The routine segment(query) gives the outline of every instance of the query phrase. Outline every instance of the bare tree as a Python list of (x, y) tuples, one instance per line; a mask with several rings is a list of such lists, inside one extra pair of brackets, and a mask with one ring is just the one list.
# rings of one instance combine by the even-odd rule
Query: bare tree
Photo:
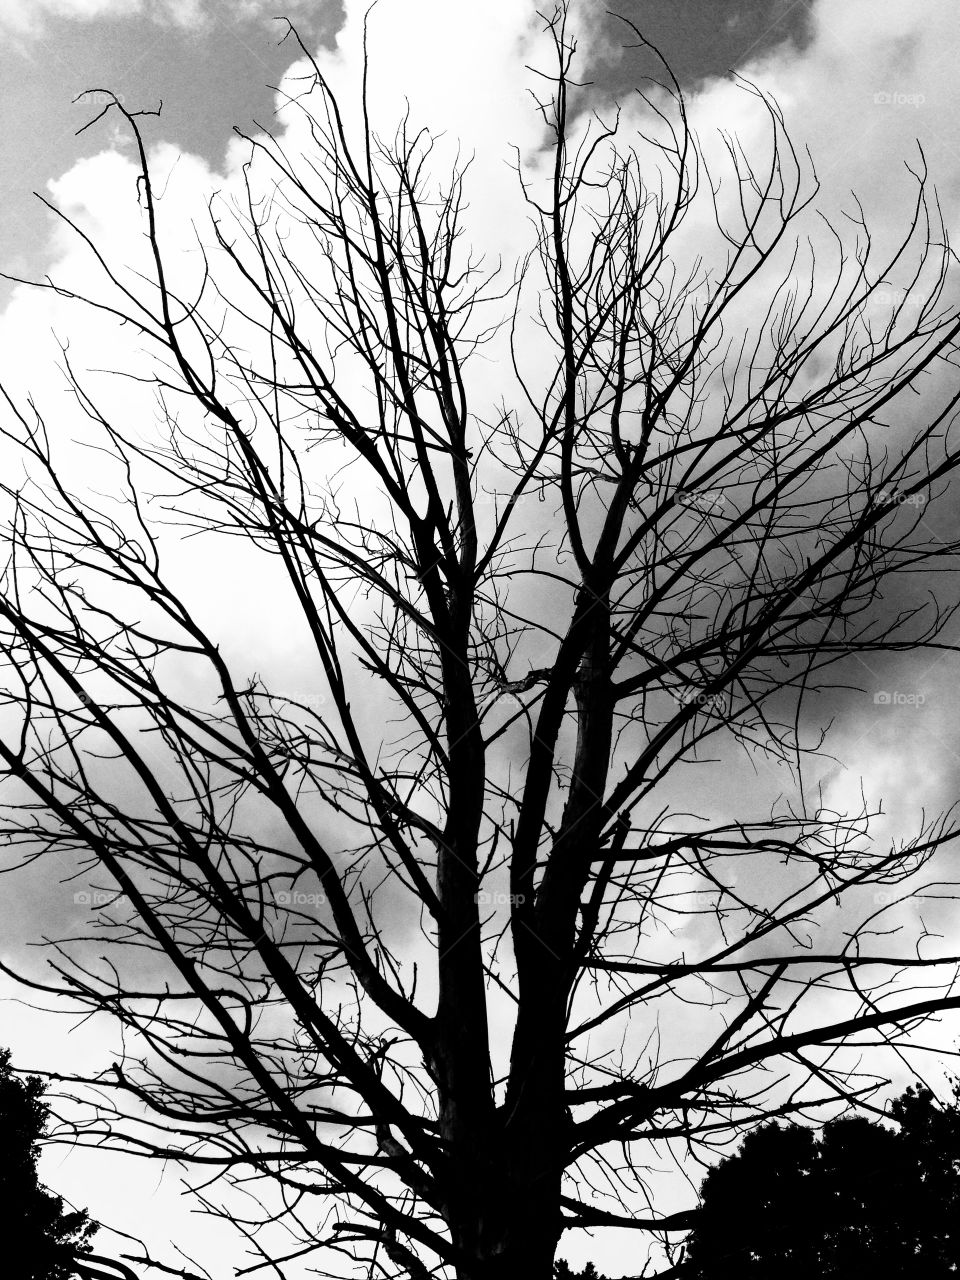
[[(83, 1101), (74, 1137), (196, 1170), (210, 1212), (229, 1212), (266, 1268), (354, 1268), (365, 1275), (548, 1276), (563, 1232), (630, 1227), (672, 1249), (696, 1208), (663, 1210), (650, 1162), (709, 1153), (760, 1121), (866, 1096), (883, 1082), (859, 1063), (870, 1045), (903, 1052), (935, 1013), (956, 1008), (956, 958), (905, 944), (873, 886), (910, 886), (955, 830), (945, 818), (895, 843), (871, 840), (866, 812), (832, 813), (800, 767), (817, 759), (827, 718), (814, 694), (855, 682), (858, 658), (944, 646), (951, 609), (903, 593), (907, 574), (953, 568), (957, 546), (935, 502), (960, 459), (953, 435), (960, 314), (949, 302), (950, 249), (920, 166), (912, 215), (895, 248), (879, 253), (863, 220), (805, 239), (817, 177), (791, 144), (776, 104), (747, 84), (769, 120), (769, 156), (756, 165), (729, 139), (720, 168), (690, 129), (679, 85), (668, 76), (637, 105), (646, 134), (579, 110), (572, 37), (562, 8), (544, 19), (556, 63), (536, 81), (551, 165), (518, 167), (534, 239), (515, 272), (480, 261), (465, 243), (467, 166), (444, 167), (432, 136), (404, 120), (388, 142), (373, 131), (365, 90), (356, 116), (341, 108), (316, 62), (298, 100), (310, 146), (251, 136), (245, 208), (212, 204), (199, 287), (189, 297), (164, 253), (141, 115), (106, 97), (131, 132), (141, 164), (137, 192), (154, 274), (135, 284), (91, 241), (113, 292), (88, 304), (141, 333), (165, 430), (153, 439), (103, 410), (66, 353), (67, 368), (122, 493), (115, 503), (72, 493), (39, 409), (7, 396), (7, 433), (30, 467), (30, 482), (8, 483), (10, 551), (1, 603), (6, 846), (30, 859), (52, 850), (113, 891), (91, 931), (61, 942), (35, 998), (107, 1014), (123, 1028), (124, 1057), (92, 1080), (63, 1075), (62, 1095)], [(163, 566), (185, 535), (238, 539), (283, 579), (318, 682), (295, 692), (229, 660)], [(728, 795), (730, 814), (692, 812), (710, 748), (721, 761), (769, 760), (791, 784), (787, 799)]]

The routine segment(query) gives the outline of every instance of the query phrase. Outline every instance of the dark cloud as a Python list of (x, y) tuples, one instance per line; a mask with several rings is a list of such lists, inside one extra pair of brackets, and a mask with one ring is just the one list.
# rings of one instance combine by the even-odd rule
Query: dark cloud
[[(663, 55), (685, 90), (694, 89), (706, 80), (736, 70), (789, 41), (799, 50), (805, 47), (812, 36), (811, 5), (804, 0), (739, 0), (733, 3), (718, 3), (714, 0), (635, 0), (619, 9)], [(629, 50), (612, 60), (604, 74), (614, 92), (632, 89), (641, 75), (660, 74), (655, 59), (647, 52)], [(605, 33), (611, 53), (623, 42), (624, 23), (609, 18)]]
[[(249, 131), (255, 120), (269, 127), (274, 113), (274, 91), (297, 52), (290, 39), (281, 45), (285, 24), (236, 14), (225, 0), (206, 6), (207, 17), (197, 29), (152, 22), (145, 16), (82, 21), (50, 17), (35, 41), (4, 40), (0, 25), (0, 116), (7, 124), (0, 138), (0, 247), (0, 269), (15, 274), (31, 274), (47, 225), (33, 194), (75, 164), (79, 157), (102, 151), (106, 139), (101, 128), (76, 138), (76, 131), (97, 113), (98, 106), (72, 100), (94, 86), (114, 91), (129, 109), (155, 109), (162, 99), (162, 124), (154, 134), (220, 169), (234, 125)], [(298, 29), (308, 47), (332, 43), (344, 17), (338, 2), (313, 6), (298, 19)]]

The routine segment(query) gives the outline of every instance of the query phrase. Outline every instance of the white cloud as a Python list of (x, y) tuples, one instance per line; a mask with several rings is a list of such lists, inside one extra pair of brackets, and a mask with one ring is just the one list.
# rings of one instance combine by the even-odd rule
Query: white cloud
[[(919, 170), (921, 146), (928, 164), (931, 200), (934, 186), (948, 233), (955, 239), (960, 230), (960, 152), (953, 123), (960, 114), (960, 85), (954, 71), (957, 48), (956, 8), (949, 0), (927, 0), (907, 6), (892, 0), (820, 0), (812, 9), (813, 41), (802, 53), (783, 45), (743, 73), (778, 100), (795, 143), (809, 147), (822, 187), (815, 206), (827, 214), (849, 243), (856, 231), (840, 212), (857, 213), (852, 193), (859, 198), (880, 259), (905, 231), (916, 195), (916, 184), (904, 164)], [(862, 703), (846, 698), (834, 742), (846, 769), (831, 785), (857, 808), (861, 775), (872, 806), (882, 798), (888, 815), (877, 836), (904, 834), (924, 807), (928, 816), (955, 803), (957, 770), (955, 753), (942, 745), (953, 736), (939, 709), (953, 682), (948, 662), (918, 656), (908, 662), (898, 684), (888, 670), (867, 664), (855, 675), (866, 689)], [(761, 147), (766, 124), (748, 97), (726, 80), (709, 83), (691, 106), (694, 124), (705, 136), (719, 124), (737, 134), (749, 156)], [(874, 706), (874, 692), (887, 688), (926, 695), (920, 706)], [(822, 290), (832, 286), (835, 255), (824, 242), (815, 281)], [(922, 296), (922, 286), (904, 300), (908, 320)], [(884, 294), (891, 304), (901, 299), (899, 276)], [(957, 282), (944, 304), (957, 301)], [(926, 385), (949, 376), (943, 369)], [(823, 237), (811, 219), (811, 234)]]
[[(855, 190), (878, 225), (899, 226), (910, 189), (903, 162), (918, 160), (917, 141), (921, 142), (939, 189), (955, 197), (960, 185), (960, 154), (954, 126), (960, 104), (960, 87), (954, 69), (957, 52), (956, 6), (949, 0), (924, 0), (907, 6), (895, 0), (820, 0), (812, 9), (813, 43), (800, 54), (787, 44), (746, 70), (747, 75), (776, 97), (798, 142), (810, 147), (829, 201), (839, 201)], [(732, 86), (714, 82), (698, 104), (700, 119), (727, 122), (732, 118)]]

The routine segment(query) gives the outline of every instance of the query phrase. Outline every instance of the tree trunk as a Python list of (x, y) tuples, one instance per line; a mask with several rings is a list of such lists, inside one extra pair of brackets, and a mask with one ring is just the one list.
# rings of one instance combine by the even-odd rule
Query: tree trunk
[(557, 1211), (558, 1187), (552, 1197), (548, 1187), (531, 1189), (525, 1196), (514, 1178), (493, 1184), (491, 1180), (481, 1193), (482, 1199), (474, 1208), (470, 1221), (459, 1232), (454, 1228), (451, 1234), (469, 1258), (457, 1271), (457, 1280), (513, 1280), (550, 1280), (559, 1234)]
[(537, 1238), (522, 1229), (519, 1233), (513, 1230), (474, 1264), (457, 1270), (457, 1280), (522, 1280), (551, 1280), (556, 1243), (552, 1238)]
[[(560, 1191), (568, 1134), (562, 1087), (562, 1057), (542, 1042), (533, 1055), (534, 1070), (520, 1090), (493, 1113), (484, 1129), (475, 1128), (472, 1144), (451, 1144), (452, 1164), (447, 1200), (447, 1220), (453, 1242), (466, 1259), (457, 1272), (458, 1280), (497, 1280), (520, 1276), (525, 1280), (550, 1280), (561, 1230)], [(545, 1058), (551, 1069), (541, 1070)]]

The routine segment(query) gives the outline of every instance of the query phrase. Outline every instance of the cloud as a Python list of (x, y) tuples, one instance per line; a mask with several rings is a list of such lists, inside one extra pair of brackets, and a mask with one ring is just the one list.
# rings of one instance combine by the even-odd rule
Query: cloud
[[(953, 123), (960, 114), (960, 87), (953, 70), (957, 46), (955, 6), (947, 0), (928, 0), (908, 7), (891, 0), (820, 0), (811, 10), (811, 43), (801, 52), (783, 45), (742, 72), (778, 101), (796, 144), (809, 147), (822, 188), (816, 204), (849, 242), (857, 230), (841, 213), (857, 214), (854, 193), (860, 202), (880, 260), (904, 232), (912, 214), (917, 185), (906, 166), (920, 172), (922, 150), (929, 172), (929, 196), (935, 189), (948, 234), (955, 240), (960, 228), (960, 152)], [(943, 745), (954, 737), (939, 711), (952, 685), (950, 666), (942, 657), (917, 654), (906, 659), (897, 673), (867, 657), (849, 677), (866, 692), (835, 691), (830, 713), (838, 718), (836, 749), (847, 768), (833, 786), (857, 804), (861, 775), (872, 803), (883, 797), (890, 818), (877, 832), (893, 836), (925, 808), (928, 815), (949, 808), (955, 801), (958, 772), (955, 751)], [(692, 103), (692, 121), (704, 136), (720, 122), (738, 136), (749, 156), (762, 148), (765, 123), (751, 99), (727, 81), (712, 81)], [(906, 322), (919, 313), (924, 287), (904, 295), (905, 276), (892, 279), (880, 295), (878, 311), (903, 301)], [(815, 279), (821, 289), (832, 285), (835, 258), (824, 243)], [(944, 368), (925, 381), (927, 392), (946, 385), (953, 373)], [(878, 691), (905, 698), (888, 706), (872, 701)], [(957, 301), (957, 280), (944, 304)], [(910, 700), (919, 690), (926, 698), (917, 705)], [(915, 767), (918, 760), (927, 761), (919, 778)]]
[[(218, 17), (228, 16), (232, 22), (274, 18), (277, 6), (269, 0), (171, 0), (0, 0), (0, 27), (25, 40), (34, 41), (42, 37), (50, 21), (67, 21), (90, 22), (96, 20), (146, 19), (155, 23), (187, 30), (201, 30)], [(291, 19), (316, 8), (314, 0), (288, 0), (281, 8)]]
[[(42, 35), (47, 22), (52, 19), (83, 21), (140, 16), (145, 10), (144, 0), (0, 0), (0, 24), (20, 36), (37, 38)], [(198, 8), (194, 0), (165, 0), (160, 4), (151, 5), (154, 13), (172, 21), (180, 21), (190, 16), (189, 11)]]
[[(953, 124), (960, 106), (960, 86), (954, 73), (957, 46), (955, 6), (948, 0), (926, 0), (906, 7), (895, 0), (820, 0), (811, 10), (812, 42), (799, 55), (791, 45), (782, 46), (742, 71), (777, 99), (797, 140), (810, 148), (828, 201), (846, 200), (853, 189), (880, 226), (888, 219), (898, 226), (909, 187), (903, 161), (918, 162), (917, 141), (921, 142), (940, 191), (950, 193), (954, 207), (945, 211), (956, 219), (955, 197), (960, 189), (960, 153)], [(740, 123), (750, 136), (750, 126), (733, 104), (732, 85), (714, 81), (696, 102), (700, 119)]]

